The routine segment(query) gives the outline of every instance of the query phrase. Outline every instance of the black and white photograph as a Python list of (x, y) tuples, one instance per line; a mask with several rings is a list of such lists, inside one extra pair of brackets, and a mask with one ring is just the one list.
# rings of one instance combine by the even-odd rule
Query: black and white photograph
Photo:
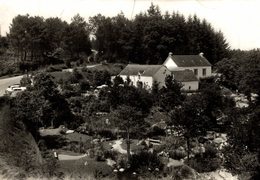
[(0, 0), (0, 180), (162, 180), (260, 180), (260, 0)]

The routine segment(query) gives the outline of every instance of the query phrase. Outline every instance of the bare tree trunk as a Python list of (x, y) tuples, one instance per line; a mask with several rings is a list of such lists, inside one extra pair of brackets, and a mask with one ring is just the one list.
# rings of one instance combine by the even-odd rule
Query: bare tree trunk
[(23, 61), (26, 62), (27, 56), (27, 52), (25, 50), (24, 55)]
[(130, 159), (130, 133), (128, 129), (127, 132), (127, 143), (126, 141), (127, 145), (127, 163), (129, 163)]
[(186, 139), (187, 143), (186, 141), (187, 145), (187, 159), (189, 163), (190, 157), (190, 139), (188, 136)]

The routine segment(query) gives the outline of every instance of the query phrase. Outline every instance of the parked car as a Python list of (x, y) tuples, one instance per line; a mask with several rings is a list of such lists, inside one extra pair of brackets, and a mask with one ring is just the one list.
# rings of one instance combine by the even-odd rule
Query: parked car
[(15, 84), (10, 86), (5, 90), (5, 94), (10, 96), (15, 97), (17, 94), (18, 93), (23, 91), (26, 90), (26, 87), (21, 87), (20, 84)]

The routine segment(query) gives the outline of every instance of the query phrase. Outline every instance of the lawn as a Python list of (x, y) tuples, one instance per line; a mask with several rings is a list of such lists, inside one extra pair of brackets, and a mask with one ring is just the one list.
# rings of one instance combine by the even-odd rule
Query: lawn
[(59, 161), (59, 171), (63, 172), (66, 175), (70, 175), (78, 177), (85, 177), (86, 175), (90, 175), (92, 176), (96, 174), (98, 172), (102, 172), (102, 175), (106, 176), (111, 174), (113, 169), (105, 163), (107, 162), (105, 161), (97, 161), (94, 159), (87, 157), (85, 157), (78, 160), (69, 160)]
[(91, 68), (88, 69), (92, 71), (94, 70), (95, 72), (95, 70), (98, 71), (108, 71), (111, 75), (115, 75), (119, 74), (126, 65), (122, 64), (104, 64)]
[[(88, 68), (90, 71), (107, 71), (112, 75), (116, 75), (120, 73), (125, 66), (124, 64), (106, 64), (104, 65), (98, 65), (94, 67)], [(66, 78), (71, 75), (71, 72), (61, 71), (57, 71), (49, 73), (54, 77), (56, 81), (60, 80), (60, 79), (64, 80), (68, 79)], [(86, 76), (84, 72), (81, 73), (85, 76)], [(83, 68), (81, 67), (77, 68), (79, 69), (79, 70)]]
[(65, 135), (66, 139), (69, 141), (84, 142), (92, 140), (92, 137), (85, 134), (81, 134), (77, 132), (76, 132), (69, 134)]

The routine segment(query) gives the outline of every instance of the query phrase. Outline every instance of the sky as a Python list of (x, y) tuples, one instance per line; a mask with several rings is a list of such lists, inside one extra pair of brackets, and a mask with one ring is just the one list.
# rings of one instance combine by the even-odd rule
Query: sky
[(187, 17), (190, 15), (196, 14), (201, 19), (205, 18), (214, 27), (216, 31), (222, 31), (229, 44), (232, 49), (240, 49), (247, 50), (255, 48), (260, 48), (260, 0), (0, 0), (0, 16), (1, 34), (4, 35), (9, 31), (9, 27), (13, 18), (19, 14), (24, 15), (28, 13), (31, 16), (43, 16), (44, 18), (53, 17), (58, 17), (69, 22), (72, 17), (78, 13), (86, 19), (99, 13), (106, 16), (114, 16), (122, 11), (127, 18), (134, 18), (135, 14), (146, 11), (152, 3), (159, 6), (163, 14), (166, 11), (170, 12), (177, 11)]

